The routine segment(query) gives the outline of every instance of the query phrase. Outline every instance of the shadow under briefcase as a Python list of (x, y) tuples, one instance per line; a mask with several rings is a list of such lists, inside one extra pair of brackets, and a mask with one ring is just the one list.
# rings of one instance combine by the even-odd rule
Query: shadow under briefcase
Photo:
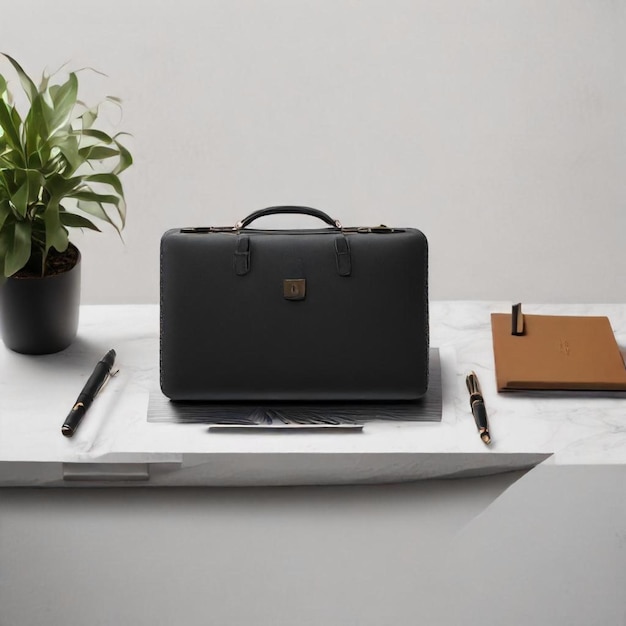
[[(254, 212), (233, 227), (204, 227), (171, 229), (161, 239), (161, 288), (160, 371), (162, 392), (173, 400), (210, 401), (391, 401), (419, 399), (427, 391), (429, 358), (428, 304), (428, 252), (426, 236), (414, 228), (346, 227), (317, 209), (290, 207), (273, 207)], [(258, 217), (280, 213), (301, 213), (322, 219), (326, 228), (292, 230), (262, 230), (247, 227)]]

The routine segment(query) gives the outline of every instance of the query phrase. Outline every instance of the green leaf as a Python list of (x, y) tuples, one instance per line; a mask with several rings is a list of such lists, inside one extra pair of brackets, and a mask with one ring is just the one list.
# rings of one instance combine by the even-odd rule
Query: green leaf
[(26, 141), (27, 153), (29, 156), (37, 152), (40, 143), (44, 143), (49, 135), (47, 117), (45, 109), (48, 106), (44, 103), (42, 95), (38, 95), (34, 100), (28, 113), (25, 119), (24, 126), (26, 130)]
[(29, 169), (34, 169), (40, 171), (44, 163), (47, 159), (42, 158), (42, 153), (37, 151), (29, 156), (27, 165)]
[(102, 142), (106, 144), (110, 144), (114, 141), (112, 137), (105, 133), (101, 131), (89, 128), (85, 128), (85, 129), (74, 131), (75, 136), (84, 136), (97, 139)]
[(43, 180), (39, 172), (35, 170), (25, 170), (20, 168), (16, 168), (13, 173), (15, 184), (19, 186), (17, 190), (11, 195), (11, 202), (20, 218), (25, 218), (29, 204), (34, 203), (37, 199)]
[(0, 201), (0, 232), (4, 224), (7, 219), (12, 213), (9, 201), (5, 199), (5, 200)]
[(91, 71), (104, 77), (108, 78), (108, 75), (101, 71), (89, 66), (85, 66), (76, 70), (77, 73), (86, 70)]
[(116, 140), (114, 141), (118, 148), (120, 153), (120, 157), (118, 165), (114, 168), (113, 173), (118, 175), (132, 165), (133, 161), (131, 153), (121, 144)]
[(76, 137), (69, 135), (59, 140), (54, 140), (53, 146), (59, 148), (65, 159), (69, 165), (69, 173), (76, 171), (80, 166), (84, 164), (85, 160), (81, 155), (78, 146), (78, 141)]
[(122, 199), (122, 200), (117, 207), (119, 216), (120, 216), (121, 221), (122, 225), (122, 228), (125, 227), (126, 219), (126, 203), (124, 199)]
[(80, 200), (96, 202), (104, 204), (110, 204), (117, 206), (121, 199), (117, 196), (109, 194), (101, 194), (88, 190), (73, 192), (74, 193), (67, 194), (67, 197), (74, 198)]
[(47, 179), (46, 183), (46, 187), (52, 199), (60, 202), (62, 198), (67, 197), (68, 194), (78, 189), (78, 188), (83, 182), (83, 177), (79, 176), (67, 178), (59, 174), (54, 174)]
[(69, 121), (73, 108), (76, 103), (78, 88), (78, 82), (75, 73), (70, 73), (68, 81), (62, 85), (53, 93), (52, 88), (50, 91), (53, 103), (53, 113), (50, 125), (50, 130), (53, 133)]
[(22, 153), (17, 150), (13, 150), (4, 153), (0, 158), (0, 166), (2, 166), (5, 171), (12, 171), (18, 168), (24, 168), (25, 164)]
[(7, 201), (11, 194), (12, 181), (5, 170), (0, 168), (0, 188), (4, 193), (0, 194), (0, 202)]
[(78, 208), (82, 211), (109, 223), (117, 230), (118, 234), (122, 234), (119, 228), (106, 211), (101, 203), (93, 201), (89, 201), (79, 200), (77, 203)]
[(67, 231), (63, 226), (60, 220), (60, 209), (57, 201), (50, 201), (44, 215), (46, 240), (45, 249), (46, 255), (50, 248), (54, 247), (57, 251), (62, 252), (66, 250), (69, 243)]
[(38, 91), (33, 81), (26, 73), (18, 62), (6, 53), (0, 53), (12, 64), (17, 73), (23, 88), (27, 96), (31, 102), (34, 100), (38, 93)]
[(86, 176), (84, 180), (91, 182), (98, 182), (111, 185), (116, 192), (120, 197), (118, 203), (110, 203), (115, 205), (121, 221), (121, 227), (124, 228), (126, 220), (126, 206), (122, 184), (118, 177), (114, 174), (108, 174), (97, 174)]
[(100, 232), (101, 232), (99, 228), (92, 222), (86, 218), (80, 215), (66, 211), (62, 211), (59, 213), (61, 222), (64, 226), (76, 228), (86, 228)]
[(51, 78), (60, 72), (68, 63), (67, 61), (56, 70), (48, 75), (44, 71), (42, 74), (42, 78), (39, 87), (39, 92), (42, 93), (47, 90), (50, 78)]
[(86, 160), (102, 160), (120, 155), (120, 151), (116, 149), (110, 148), (103, 146), (90, 146), (88, 147), (81, 148), (77, 151), (81, 157)]
[(18, 221), (6, 224), (0, 233), (0, 250), (4, 249), (6, 251), (4, 257), (4, 268), (3, 272), (5, 277), (11, 276), (24, 267), (30, 258), (31, 250), (31, 223), (28, 221)]
[(50, 75), (46, 75), (43, 71), (41, 80), (39, 85), (38, 90), (40, 93), (44, 93), (48, 88), (48, 84), (51, 77)]
[(11, 201), (15, 209), (20, 217), (24, 218), (26, 215), (29, 191), (28, 180), (27, 178), (25, 181), (15, 194), (11, 197)]
[(93, 124), (97, 118), (98, 114), (98, 106), (92, 108), (88, 108), (86, 104), (80, 101), (77, 101), (77, 104), (81, 104), (87, 110), (78, 117), (81, 121), (82, 126), (83, 130), (89, 129)]
[(41, 188), (45, 185), (45, 180), (41, 173), (38, 169), (26, 169), (29, 182), (29, 203), (34, 204), (38, 200)]
[(15, 123), (15, 118), (13, 112), (15, 107), (10, 107), (2, 100), (0, 100), (0, 126), (3, 130), (9, 144), (12, 147), (17, 150), (21, 150), (22, 148), (20, 136), (20, 125)]
[(118, 195), (122, 198), (124, 197), (123, 186), (117, 175), (110, 173), (102, 173), (98, 174), (94, 174), (85, 176), (84, 179), (86, 181), (100, 183), (109, 185), (115, 190)]

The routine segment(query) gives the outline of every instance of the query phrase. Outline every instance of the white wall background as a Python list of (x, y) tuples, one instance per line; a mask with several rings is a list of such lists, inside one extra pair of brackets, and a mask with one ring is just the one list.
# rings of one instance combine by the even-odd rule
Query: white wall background
[[(14, 56), (34, 75), (68, 61), (71, 69), (89, 65), (109, 74), (108, 80), (83, 73), (87, 98), (98, 90), (124, 98), (124, 115), (118, 129), (129, 131), (136, 164), (125, 175), (129, 217), (122, 244), (113, 231), (74, 237), (83, 253), (83, 303), (158, 302), (159, 238), (168, 227), (232, 223), (255, 209), (274, 204), (296, 203), (320, 207), (349, 225), (381, 223), (421, 228), (430, 240), (432, 299), (490, 299), (562, 302), (626, 302), (626, 70), (626, 4), (614, 0), (263, 0), (157, 1), (23, 0), (3, 3), (0, 18), (0, 49)], [(308, 217), (296, 223), (311, 226)]]

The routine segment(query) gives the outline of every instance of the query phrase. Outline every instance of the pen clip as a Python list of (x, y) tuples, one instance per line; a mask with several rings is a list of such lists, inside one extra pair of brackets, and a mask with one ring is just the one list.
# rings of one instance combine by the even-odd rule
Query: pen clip
[(466, 383), (468, 391), (470, 395), (470, 403), (478, 399), (482, 400), (482, 394), (478, 378), (475, 372), (471, 371), (466, 378)]
[(120, 369), (118, 369), (113, 372), (109, 371), (102, 384), (94, 396), (94, 398), (97, 397), (104, 388), (111, 378), (115, 376), (119, 373)]

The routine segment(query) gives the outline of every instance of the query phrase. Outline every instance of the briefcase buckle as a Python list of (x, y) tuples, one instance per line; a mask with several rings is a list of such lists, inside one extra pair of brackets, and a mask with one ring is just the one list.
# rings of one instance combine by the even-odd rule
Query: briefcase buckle
[(306, 290), (306, 279), (283, 279), (283, 294), (285, 299), (292, 300), (301, 300), (305, 298)]

